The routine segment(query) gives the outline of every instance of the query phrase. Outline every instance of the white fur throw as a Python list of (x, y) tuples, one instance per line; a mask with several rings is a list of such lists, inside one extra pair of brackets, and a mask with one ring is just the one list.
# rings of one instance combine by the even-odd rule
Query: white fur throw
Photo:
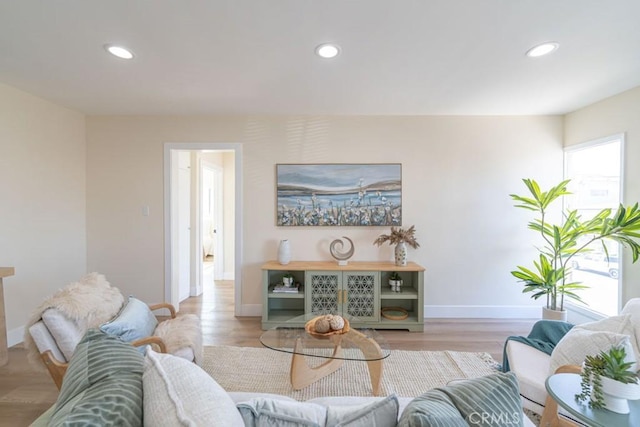
[(162, 338), (166, 346), (167, 353), (172, 354), (180, 349), (189, 347), (193, 350), (195, 363), (201, 365), (203, 359), (202, 338), (201, 326), (199, 317), (193, 314), (178, 314), (175, 318), (166, 320), (159, 323), (154, 332), (154, 335)]
[(105, 276), (94, 272), (86, 275), (77, 282), (72, 282), (46, 299), (35, 309), (30, 318), (25, 329), (24, 340), (24, 345), (27, 352), (28, 359), (37, 366), (42, 366), (39, 351), (29, 332), (31, 326), (41, 320), (43, 312), (50, 308), (54, 308), (63, 313), (66, 317), (75, 322), (83, 334), (90, 328), (96, 327), (114, 317), (120, 310), (124, 302), (124, 298), (119, 289), (110, 285)]

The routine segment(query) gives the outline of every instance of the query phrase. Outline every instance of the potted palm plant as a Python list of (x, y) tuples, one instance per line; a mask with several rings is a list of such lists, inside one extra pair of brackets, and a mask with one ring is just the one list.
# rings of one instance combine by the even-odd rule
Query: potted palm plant
[(625, 207), (621, 204), (613, 215), (611, 209), (602, 209), (589, 219), (583, 219), (575, 209), (563, 213), (564, 220), (562, 224), (551, 224), (547, 216), (552, 204), (563, 196), (570, 194), (567, 189), (570, 180), (565, 180), (546, 191), (542, 191), (536, 181), (531, 179), (523, 179), (530, 194), (524, 196), (511, 194), (511, 198), (516, 202), (515, 207), (532, 211), (538, 214), (537, 218), (528, 223), (528, 228), (539, 234), (543, 245), (538, 247), (538, 258), (533, 262), (534, 268), (519, 266), (510, 273), (525, 284), (523, 292), (531, 292), (534, 299), (546, 297), (546, 305), (543, 309), (543, 318), (566, 320), (566, 313), (564, 307), (565, 298), (582, 301), (576, 292), (587, 287), (579, 282), (570, 280), (571, 260), (576, 254), (591, 251), (595, 243), (600, 242), (608, 260), (608, 251), (604, 241), (612, 241), (620, 243), (631, 250), (633, 263), (637, 261), (640, 255), (640, 211), (637, 204)]
[(605, 408), (614, 412), (625, 414), (629, 412), (628, 400), (635, 400), (640, 399), (640, 387), (638, 375), (631, 367), (635, 364), (627, 359), (627, 355), (624, 346), (618, 346), (602, 352), (595, 356), (588, 355), (583, 364), (581, 374), (581, 392), (575, 396), (578, 401), (588, 401), (590, 407), (596, 409)]

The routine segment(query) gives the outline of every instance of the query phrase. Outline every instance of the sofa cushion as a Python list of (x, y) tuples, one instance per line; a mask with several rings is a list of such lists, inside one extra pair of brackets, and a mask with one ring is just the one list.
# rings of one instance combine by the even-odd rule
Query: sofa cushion
[(77, 324), (66, 316), (59, 310), (55, 308), (49, 308), (42, 313), (42, 320), (55, 340), (58, 347), (64, 356), (63, 361), (69, 361), (73, 354), (77, 345), (84, 335), (84, 331), (79, 328)]
[(38, 349), (39, 353), (43, 353), (50, 349), (55, 359), (64, 362), (68, 362), (59, 348), (49, 330), (46, 326), (43, 321), (38, 321), (29, 327), (29, 332)]
[(168, 354), (157, 353), (149, 349), (146, 354), (143, 378), (145, 426), (161, 427), (165, 426), (170, 427), (181, 425), (205, 426), (243, 426), (243, 421), (234, 403), (226, 392), (216, 381), (197, 365), (184, 359)]
[(238, 404), (237, 408), (243, 419), (245, 427), (258, 427), (267, 426), (290, 427), (324, 427), (326, 423), (327, 408), (313, 403), (293, 401), (293, 402), (278, 399), (264, 398), (260, 397)]
[(123, 341), (130, 342), (147, 337), (152, 335), (158, 323), (156, 318), (149, 308), (147, 304), (134, 297), (130, 296), (124, 308), (111, 320), (101, 325), (100, 329), (105, 332), (120, 337)]
[(502, 426), (506, 425), (523, 426), (524, 422), (517, 379), (513, 372), (507, 373), (498, 373), (477, 378), (460, 381), (448, 386), (431, 390), (416, 399), (406, 407), (400, 418), (398, 426), (402, 427), (417, 426), (425, 427), (430, 426)]
[(357, 405), (346, 406), (344, 405), (333, 405), (327, 407), (327, 415), (326, 426), (355, 427), (369, 427), (373, 426), (380, 427), (394, 427), (397, 425), (399, 405), (397, 396), (392, 394), (375, 402)]
[(77, 346), (67, 369), (51, 420), (50, 425), (101, 425), (142, 426), (142, 387), (143, 357), (135, 348), (114, 336), (108, 335), (97, 329), (89, 329)]
[[(326, 405), (315, 403), (322, 401), (322, 397), (305, 402), (283, 400), (278, 397), (258, 397), (236, 404), (242, 416), (246, 427), (275, 426), (344, 427), (395, 427), (397, 423), (399, 406), (397, 396), (391, 395), (383, 398), (374, 398), (363, 403), (354, 403), (353, 399), (347, 404)], [(355, 398), (357, 402), (363, 402)]]

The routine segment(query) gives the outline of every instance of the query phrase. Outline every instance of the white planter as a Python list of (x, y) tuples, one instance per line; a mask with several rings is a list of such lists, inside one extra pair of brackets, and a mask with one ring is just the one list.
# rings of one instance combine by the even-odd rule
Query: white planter
[(401, 280), (389, 280), (389, 285), (391, 289), (391, 291), (395, 292), (399, 292), (401, 291), (401, 287), (403, 283), (404, 282), (400, 279)]
[(567, 321), (567, 311), (565, 310), (560, 311), (558, 310), (553, 310), (549, 309), (546, 307), (542, 307), (542, 318), (546, 320), (554, 320)]
[(604, 377), (601, 378), (604, 403), (605, 403), (605, 408), (613, 412), (625, 414), (629, 413), (629, 409), (628, 400), (635, 400), (640, 399), (640, 384), (627, 384)]

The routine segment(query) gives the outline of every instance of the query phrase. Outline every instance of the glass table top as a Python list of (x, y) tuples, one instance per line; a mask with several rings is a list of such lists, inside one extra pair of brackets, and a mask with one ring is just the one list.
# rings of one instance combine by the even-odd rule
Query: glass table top
[(581, 403), (576, 400), (575, 395), (581, 392), (580, 382), (581, 382), (580, 374), (566, 373), (551, 375), (546, 381), (546, 388), (549, 393), (559, 405), (566, 410), (579, 421), (593, 427), (609, 427), (640, 426), (640, 400), (628, 400), (630, 410), (630, 414), (620, 414), (604, 409), (591, 409), (587, 402)]
[[(260, 342), (267, 348), (288, 353), (330, 359), (369, 361), (385, 359), (390, 355), (390, 348), (384, 337), (374, 329), (350, 327), (348, 332), (333, 335), (323, 336), (308, 333), (303, 327), (288, 325), (290, 323), (305, 323), (319, 316), (318, 314), (308, 314), (293, 318), (279, 326), (265, 331), (260, 338)], [(342, 316), (351, 323), (358, 320), (350, 316)], [(370, 347), (375, 347), (375, 351), (368, 351)], [(341, 351), (336, 351), (336, 347), (340, 347)]]

